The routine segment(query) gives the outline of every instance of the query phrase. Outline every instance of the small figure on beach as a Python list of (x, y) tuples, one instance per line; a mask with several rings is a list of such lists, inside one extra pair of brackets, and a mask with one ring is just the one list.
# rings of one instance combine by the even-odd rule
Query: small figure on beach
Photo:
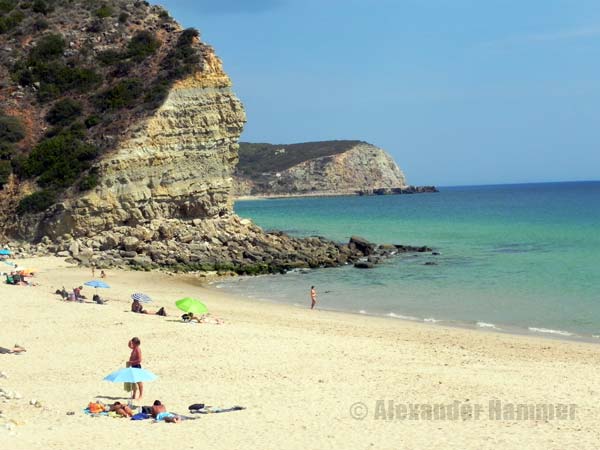
[[(141, 342), (138, 337), (134, 337), (128, 342), (128, 347), (132, 350), (130, 356), (129, 360), (126, 367), (137, 368), (141, 369), (142, 358), (142, 354), (140, 346)], [(132, 395), (132, 399), (142, 399), (143, 391), (143, 385), (142, 381), (137, 383), (133, 383)], [(136, 395), (139, 390), (139, 396)]]
[(95, 278), (95, 265), (92, 265), (91, 268), (92, 274), (92, 278)]
[(315, 286), (311, 286), (310, 294), (311, 300), (311, 311), (316, 305), (316, 299), (317, 295), (316, 291)]
[(100, 278), (102, 278), (102, 279), (106, 278), (106, 273), (103, 271), (105, 270), (101, 270), (100, 274)]
[(17, 344), (15, 344), (12, 349), (8, 348), (0, 347), (0, 354), (19, 354), (27, 351), (26, 350), (25, 348)]
[(194, 315), (191, 311), (182, 315), (182, 320), (185, 322), (196, 322), (200, 324), (207, 324), (205, 323), (220, 325), (224, 323), (223, 319), (218, 318), (213, 316), (208, 313), (198, 316)]
[(73, 291), (76, 302), (77, 301), (83, 302), (84, 298), (84, 297), (81, 293), (83, 286), (81, 286), (74, 288)]
[(179, 416), (173, 413), (167, 411), (166, 407), (158, 400), (155, 400), (152, 407), (152, 416), (158, 421), (163, 421), (170, 423), (178, 423), (180, 420)]

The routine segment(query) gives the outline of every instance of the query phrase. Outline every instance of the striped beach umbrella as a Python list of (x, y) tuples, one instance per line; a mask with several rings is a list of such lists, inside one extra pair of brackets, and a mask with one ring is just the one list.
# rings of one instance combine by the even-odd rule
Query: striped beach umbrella
[(143, 293), (135, 293), (131, 295), (132, 300), (136, 300), (143, 303), (147, 303), (152, 301), (152, 299), (147, 295)]

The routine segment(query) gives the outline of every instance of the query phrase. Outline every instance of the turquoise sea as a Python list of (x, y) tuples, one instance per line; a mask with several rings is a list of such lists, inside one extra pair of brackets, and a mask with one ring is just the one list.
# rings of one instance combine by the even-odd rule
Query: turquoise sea
[[(351, 235), (359, 235), (378, 243), (426, 245), (434, 248), (440, 255), (423, 254), (397, 257), (371, 270), (362, 270), (351, 267), (299, 271), (283, 275), (242, 278), (217, 283), (217, 287), (250, 298), (305, 306), (309, 304), (309, 287), (316, 285), (320, 308), (502, 330), (584, 338), (600, 338), (600, 181), (440, 188), (437, 194), (360, 197), (305, 198), (240, 201), (235, 204), (235, 211), (266, 229), (279, 229), (298, 236), (319, 235), (346, 243)], [(423, 265), (431, 260), (438, 265)]]

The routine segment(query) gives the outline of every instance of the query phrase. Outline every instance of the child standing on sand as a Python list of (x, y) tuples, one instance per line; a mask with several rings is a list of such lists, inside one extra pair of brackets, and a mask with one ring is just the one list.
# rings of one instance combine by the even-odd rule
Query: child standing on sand
[[(127, 363), (127, 367), (137, 368), (141, 369), (142, 358), (141, 347), (140, 349), (141, 342), (138, 337), (134, 337), (129, 341), (128, 345), (131, 350), (131, 354), (128, 362)], [(142, 381), (137, 383), (133, 383), (132, 399), (136, 399), (136, 395), (139, 388), (139, 397), (137, 397), (138, 400), (142, 399), (143, 391), (143, 385)]]
[(311, 310), (314, 309), (314, 308), (316, 304), (316, 295), (317, 297), (316, 291), (314, 286), (311, 286), (310, 294), (311, 300)]

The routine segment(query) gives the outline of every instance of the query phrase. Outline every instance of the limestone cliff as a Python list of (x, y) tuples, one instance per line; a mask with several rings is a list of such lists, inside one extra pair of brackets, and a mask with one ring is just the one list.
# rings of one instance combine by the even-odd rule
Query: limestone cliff
[[(327, 141), (325, 142), (287, 145), (276, 145), (254, 144), (262, 147), (259, 153), (252, 147), (247, 150), (252, 156), (245, 154), (246, 150), (243, 143), (240, 152), (240, 163), (237, 170), (236, 191), (237, 195), (276, 195), (317, 193), (322, 194), (353, 194), (359, 192), (371, 192), (378, 189), (403, 189), (407, 187), (406, 178), (391, 156), (381, 149), (373, 145), (358, 141)], [(272, 165), (271, 170), (267, 172), (260, 172), (251, 167), (264, 159), (281, 160), (280, 164)], [(293, 158), (285, 153), (295, 153), (306, 157)]]
[(98, 186), (87, 194), (66, 199), (57, 209), (50, 212), (43, 222), (43, 233), (53, 238), (66, 233), (76, 236), (93, 235), (120, 225), (134, 226), (159, 219), (206, 219), (215, 218), (231, 213), (232, 207), (230, 195), (232, 171), (237, 161), (237, 142), (245, 121), (245, 115), (241, 103), (231, 92), (229, 79), (222, 70), (220, 62), (210, 49), (205, 49), (203, 69), (194, 75), (179, 81), (172, 87), (166, 100), (152, 116), (135, 126), (114, 151), (100, 160), (96, 165), (99, 178)]
[[(0, 97), (3, 101), (0, 115), (0, 232), (13, 237), (37, 240), (46, 235), (54, 241), (61, 236), (91, 236), (118, 226), (134, 226), (162, 219), (212, 219), (233, 213), (230, 195), (232, 171), (237, 161), (237, 142), (246, 119), (243, 107), (231, 90), (231, 83), (213, 49), (202, 41), (195, 29), (183, 30), (164, 9), (141, 1), (84, 1), (48, 0), (34, 3), (12, 0), (0, 8), (0, 24), (11, 23), (12, 29), (0, 29), (0, 43), (7, 54), (0, 67)], [(16, 122), (22, 138), (4, 143), (3, 122)], [(2, 170), (10, 172), (2, 182)]]

